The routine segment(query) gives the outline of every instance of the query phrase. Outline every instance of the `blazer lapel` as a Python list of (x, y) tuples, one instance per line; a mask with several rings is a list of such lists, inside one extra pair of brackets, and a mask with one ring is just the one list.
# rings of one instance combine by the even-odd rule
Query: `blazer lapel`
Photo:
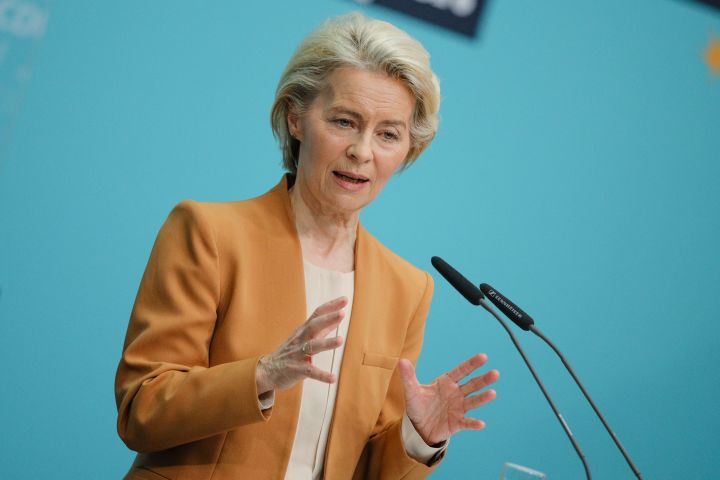
[(381, 278), (378, 271), (382, 266), (372, 247), (371, 237), (360, 224), (358, 227), (355, 257), (355, 287), (352, 311), (340, 375), (335, 406), (328, 442), (325, 464), (325, 478), (340, 478), (338, 472), (353, 472), (374, 425), (373, 404), (367, 396), (363, 394), (363, 382), (368, 381), (364, 377), (362, 363), (375, 320), (383, 317), (377, 314), (372, 300), (377, 297), (375, 290), (381, 287), (373, 279)]
[[(306, 301), (302, 252), (288, 193), (289, 175), (285, 175), (280, 183), (272, 190), (267, 207), (274, 211), (268, 217), (281, 220), (272, 224), (275, 229), (267, 228), (267, 238), (261, 240), (265, 245), (267, 252), (261, 257), (272, 265), (268, 278), (273, 280), (274, 292), (283, 292), (273, 296), (273, 314), (268, 318), (277, 318), (278, 324), (272, 327), (273, 332), (268, 332), (274, 346), (282, 343), (298, 324), (306, 319)], [(270, 434), (265, 425), (257, 425), (258, 430), (264, 429), (265, 442), (272, 445), (271, 449), (278, 452), (277, 460), (263, 467), (277, 470), (266, 478), (284, 478), (290, 458), (300, 411), (302, 394), (303, 381), (289, 389), (276, 391), (276, 397), (271, 421), (275, 427)]]

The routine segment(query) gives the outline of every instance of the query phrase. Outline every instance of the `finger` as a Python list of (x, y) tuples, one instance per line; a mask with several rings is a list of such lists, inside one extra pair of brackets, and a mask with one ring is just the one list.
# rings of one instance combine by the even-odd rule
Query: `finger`
[(483, 375), (472, 378), (471, 380), (460, 386), (460, 390), (463, 395), (466, 396), (483, 389), (495, 382), (499, 378), (500, 374), (497, 370), (491, 370)]
[(472, 418), (466, 417), (461, 420), (460, 424), (463, 430), (483, 430), (486, 426), (485, 422)]
[(337, 382), (337, 376), (329, 372), (325, 371), (313, 366), (306, 366), (304, 372), (303, 372), (306, 377), (307, 378), (319, 381), (324, 383), (331, 384)]
[(403, 384), (404, 388), (407, 392), (412, 392), (418, 384), (418, 381), (416, 376), (414, 367), (410, 361), (406, 359), (401, 359), (398, 364), (401, 380)]
[(483, 354), (478, 354), (463, 362), (446, 374), (455, 382), (458, 382), (478, 368), (485, 364), (487, 360), (487, 355)]
[(305, 331), (303, 333), (304, 337), (317, 338), (321, 339), (324, 338), (341, 323), (345, 316), (344, 311), (340, 310), (340, 311), (330, 313), (314, 319), (306, 325)]
[(302, 356), (310, 356), (315, 355), (319, 353), (337, 348), (343, 344), (343, 338), (338, 336), (333, 338), (318, 340), (314, 340), (307, 342), (307, 346), (303, 352), (302, 344), (299, 350)]
[(480, 394), (467, 398), (464, 402), (464, 408), (465, 412), (478, 408), (488, 403), (496, 398), (497, 394), (495, 390), (491, 389), (484, 392)]
[(329, 301), (322, 305), (317, 308), (309, 318), (308, 321), (309, 323), (312, 319), (340, 310), (346, 306), (348, 301), (347, 297), (343, 296), (334, 299)]

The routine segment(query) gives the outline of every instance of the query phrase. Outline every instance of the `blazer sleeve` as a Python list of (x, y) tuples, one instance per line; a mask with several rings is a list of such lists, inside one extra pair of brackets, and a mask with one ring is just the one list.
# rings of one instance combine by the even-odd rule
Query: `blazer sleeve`
[(212, 225), (198, 203), (186, 200), (175, 207), (159, 232), (142, 279), (130, 319), (122, 356), (115, 379), (115, 392), (118, 411), (118, 433), (128, 447), (139, 452), (159, 451), (204, 438), (249, 424), (268, 420), (272, 409), (260, 411), (255, 380), (257, 357), (210, 367), (209, 350), (217, 319), (217, 307), (220, 295), (219, 257)]
[[(376, 425), (374, 435), (368, 440), (354, 473), (353, 480), (373, 479), (384, 480), (420, 480), (430, 475), (444, 457), (446, 449), (439, 453), (430, 466), (418, 462), (408, 456), (403, 443), (402, 434), (402, 419), (405, 409), (404, 390), (397, 365), (393, 372), (386, 398)], [(422, 346), (425, 323), (430, 307), (434, 285), (432, 277), (425, 272), (427, 280), (425, 291), (414, 315), (409, 325), (401, 357), (409, 360), (416, 366)]]

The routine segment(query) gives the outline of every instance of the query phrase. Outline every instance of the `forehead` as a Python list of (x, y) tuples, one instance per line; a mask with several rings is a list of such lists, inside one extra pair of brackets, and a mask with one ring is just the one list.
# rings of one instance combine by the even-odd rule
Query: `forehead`
[(409, 121), (414, 105), (414, 98), (410, 89), (399, 81), (384, 75), (364, 70), (350, 69), (339, 69), (330, 76), (328, 89), (322, 96), (321, 102), (324, 110), (333, 109), (350, 109), (368, 117), (385, 116), (392, 116), (387, 120), (400, 120)]

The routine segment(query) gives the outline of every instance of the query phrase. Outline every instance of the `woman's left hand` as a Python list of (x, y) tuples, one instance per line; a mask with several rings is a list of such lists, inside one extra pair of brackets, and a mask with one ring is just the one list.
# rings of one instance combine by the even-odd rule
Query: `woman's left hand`
[(399, 368), (405, 392), (406, 413), (423, 440), (429, 445), (435, 445), (448, 439), (457, 432), (468, 429), (481, 430), (486, 426), (483, 421), (464, 417), (468, 411), (486, 404), (496, 398), (496, 391), (491, 389), (477, 395), (468, 396), (489, 386), (499, 378), (499, 373), (496, 369), (473, 378), (460, 386), (459, 382), (478, 368), (484, 365), (488, 355), (478, 354), (460, 364), (449, 372), (439, 377), (426, 386), (418, 383), (413, 365), (408, 359), (399, 360)]

